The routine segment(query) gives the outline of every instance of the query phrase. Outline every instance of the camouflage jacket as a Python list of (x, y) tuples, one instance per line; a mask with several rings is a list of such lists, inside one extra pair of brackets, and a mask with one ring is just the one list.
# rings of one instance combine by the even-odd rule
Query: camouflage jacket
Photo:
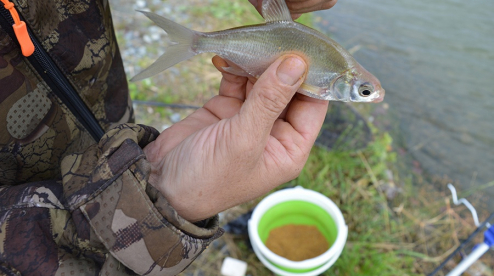
[(0, 27), (0, 275), (176, 275), (188, 266), (222, 231), (218, 226), (217, 216), (198, 225), (185, 221), (147, 181), (150, 169), (142, 148), (156, 138), (159, 133), (153, 128), (129, 123), (133, 117), (124, 70), (115, 37), (107, 0), (12, 0), (15, 6), (44, 50), (66, 77), (96, 118), (100, 126), (108, 131), (97, 143), (22, 54), (15, 37)]

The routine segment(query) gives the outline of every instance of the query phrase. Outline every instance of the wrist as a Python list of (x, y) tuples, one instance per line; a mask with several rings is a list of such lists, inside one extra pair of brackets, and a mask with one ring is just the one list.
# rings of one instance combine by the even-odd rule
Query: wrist
[(146, 146), (143, 150), (144, 153), (146, 157), (147, 162), (148, 161), (151, 168), (150, 171), (148, 178), (148, 183), (152, 185), (155, 188), (162, 193), (162, 192), (159, 186), (159, 181), (161, 173), (161, 162), (156, 160), (156, 156), (154, 148), (154, 142), (152, 142)]
[(151, 168), (148, 178), (148, 184), (154, 187), (168, 202), (173, 209), (184, 219), (192, 223), (196, 222), (212, 217), (212, 215), (204, 215), (196, 216), (200, 213), (191, 210), (194, 209), (196, 202), (190, 201), (186, 205), (182, 204), (187, 201), (183, 197), (184, 192), (181, 194), (173, 189), (172, 185), (165, 185), (166, 180), (163, 176), (163, 164), (164, 160), (155, 160), (155, 149), (153, 149), (153, 145), (149, 144), (145, 149), (144, 147), (144, 152), (149, 163)]

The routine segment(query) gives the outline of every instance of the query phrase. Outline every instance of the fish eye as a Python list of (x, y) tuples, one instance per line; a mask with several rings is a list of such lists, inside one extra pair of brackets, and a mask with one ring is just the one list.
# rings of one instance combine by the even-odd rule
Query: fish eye
[(366, 89), (367, 90), (364, 90), (360, 92), (362, 96), (370, 96), (371, 92), (370, 91)]
[(360, 86), (358, 91), (359, 91), (360, 96), (364, 97), (368, 97), (373, 93), (373, 89), (370, 85), (366, 84), (364, 84)]

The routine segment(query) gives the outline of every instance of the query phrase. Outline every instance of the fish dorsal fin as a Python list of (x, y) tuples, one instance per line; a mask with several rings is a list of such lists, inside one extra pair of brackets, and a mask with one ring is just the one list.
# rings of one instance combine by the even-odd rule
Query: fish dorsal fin
[(263, 0), (262, 5), (262, 12), (263, 16), (265, 19), (266, 23), (278, 21), (292, 21), (291, 15), (287, 6), (285, 2), (285, 0)]

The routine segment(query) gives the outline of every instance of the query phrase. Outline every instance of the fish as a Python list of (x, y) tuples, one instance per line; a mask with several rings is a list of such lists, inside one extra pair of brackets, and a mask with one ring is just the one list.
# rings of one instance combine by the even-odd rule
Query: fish
[(284, 0), (264, 0), (262, 6), (262, 14), (265, 20), (263, 24), (252, 25), (212, 32), (200, 32), (189, 29), (164, 17), (151, 12), (140, 11), (168, 34), (173, 44), (165, 48), (165, 52), (155, 62), (132, 78), (131, 81), (138, 81), (155, 75), (171, 67), (180, 62), (202, 53), (214, 53), (226, 60), (229, 66), (221, 68), (232, 74), (257, 78), (277, 59), (282, 55), (293, 54), (300, 56), (308, 65), (308, 70), (306, 78), (297, 92), (313, 98), (330, 101), (355, 102), (382, 102), (385, 92), (377, 78), (361, 66), (346, 49), (330, 38), (318, 31), (294, 21)]

